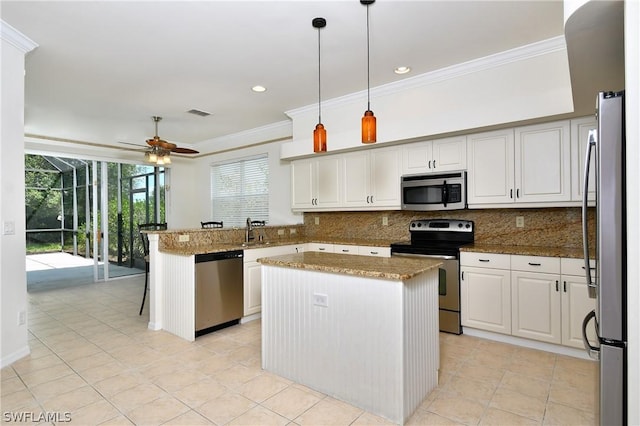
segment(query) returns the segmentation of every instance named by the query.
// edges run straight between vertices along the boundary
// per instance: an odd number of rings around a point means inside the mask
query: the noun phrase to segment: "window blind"
[[[268,221],[269,217],[268,192],[269,171],[268,164],[268,155],[259,156],[223,163],[213,164],[211,170],[211,182],[212,220],[223,221],[225,228],[234,226],[244,227],[247,219]]]

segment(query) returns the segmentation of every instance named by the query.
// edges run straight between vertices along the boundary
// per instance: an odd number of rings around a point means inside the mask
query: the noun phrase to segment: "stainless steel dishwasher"
[[[236,324],[243,315],[243,250],[202,254],[195,255],[195,323],[196,337],[229,325]]]

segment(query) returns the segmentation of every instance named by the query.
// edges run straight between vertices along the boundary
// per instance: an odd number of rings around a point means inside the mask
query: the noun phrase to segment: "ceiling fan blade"
[[[183,154],[197,154],[200,152],[189,148],[177,147],[176,147],[171,150],[171,151],[176,153]]]

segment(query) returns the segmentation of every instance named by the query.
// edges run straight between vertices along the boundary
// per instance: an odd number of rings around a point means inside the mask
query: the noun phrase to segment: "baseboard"
[[[261,317],[261,313],[257,313],[243,317],[240,319],[240,323],[242,324],[262,318]]]
[[[536,341],[528,339],[481,330],[467,327],[463,327],[463,334],[487,339],[515,345],[544,351],[589,360],[593,360],[588,355],[585,350],[559,345]]]
[[[162,324],[160,323],[153,322],[149,321],[148,325],[148,329],[152,330],[153,331],[157,331],[162,329]]]
[[[28,345],[4,357],[0,361],[0,369],[10,365],[16,361],[30,354],[30,349]]]

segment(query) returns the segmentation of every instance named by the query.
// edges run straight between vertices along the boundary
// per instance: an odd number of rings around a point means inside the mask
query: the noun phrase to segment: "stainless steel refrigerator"
[[[624,104],[624,92],[600,92],[597,98],[597,130],[591,131],[586,155],[583,195],[583,233],[585,268],[589,296],[596,299],[596,309],[586,316],[583,323],[583,341],[591,357],[599,360],[596,410],[596,420],[602,425],[623,425],[627,423],[627,381],[626,272],[626,214]],[[587,198],[589,183],[589,170],[595,167],[596,202],[595,207],[595,248],[590,248],[588,243]],[[594,347],[586,338],[588,327],[595,327],[597,343]],[[595,258],[595,271],[590,270],[589,258]]]

